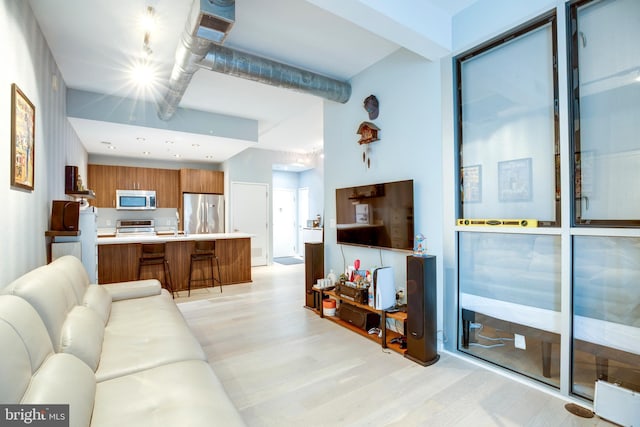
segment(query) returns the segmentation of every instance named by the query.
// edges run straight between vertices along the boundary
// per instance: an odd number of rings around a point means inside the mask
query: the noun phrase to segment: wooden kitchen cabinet
[[[180,191],[179,184],[180,172],[176,169],[145,168],[105,165],[99,165],[89,164],[88,169],[88,187],[93,189],[96,195],[93,205],[99,207],[116,208],[116,190],[120,189],[137,190],[156,190],[157,208],[180,208]]]
[[[250,238],[239,238],[237,239],[222,239],[216,240],[215,247],[215,253],[219,260],[222,279],[222,284],[229,284],[242,283],[251,281],[251,247]]]
[[[165,169],[150,169],[151,173],[151,181],[153,185],[152,189],[156,190],[157,204],[157,208],[179,208],[180,204],[180,192],[178,184],[180,175],[179,170]]]
[[[211,170],[199,169],[180,169],[180,193],[199,193],[224,194],[224,172]]]
[[[98,245],[98,283],[103,284],[135,280],[137,279],[138,263],[141,253],[141,245],[137,243],[126,244]]]
[[[117,166],[89,164],[87,168],[87,188],[91,188],[95,194],[95,199],[90,201],[91,205],[99,207],[116,208],[116,203],[115,192],[116,188]]]
[[[117,189],[132,190],[154,190],[152,179],[153,173],[151,168],[128,167],[120,166],[117,169],[117,178],[116,183]]]

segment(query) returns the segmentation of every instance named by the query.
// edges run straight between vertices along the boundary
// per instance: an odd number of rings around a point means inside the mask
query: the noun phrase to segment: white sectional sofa
[[[106,285],[91,285],[82,263],[76,257],[66,256],[26,274],[0,291],[0,375],[0,404],[69,404],[71,426],[228,426],[245,424],[206,360],[205,355],[168,292],[155,279]]]

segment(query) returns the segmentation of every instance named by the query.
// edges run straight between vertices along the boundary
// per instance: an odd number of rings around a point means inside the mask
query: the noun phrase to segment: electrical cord
[[[479,328],[477,328],[476,336],[483,339],[490,341],[496,342],[496,344],[487,345],[479,343],[469,343],[470,346],[478,347],[488,349],[506,346],[504,341],[513,341],[513,338],[501,337],[490,337],[483,335],[480,333],[483,329],[484,326],[481,324],[479,324]]]

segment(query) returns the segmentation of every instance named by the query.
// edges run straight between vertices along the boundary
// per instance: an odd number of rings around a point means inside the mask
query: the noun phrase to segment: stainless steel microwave
[[[156,191],[150,190],[116,190],[116,209],[123,210],[156,210]]]

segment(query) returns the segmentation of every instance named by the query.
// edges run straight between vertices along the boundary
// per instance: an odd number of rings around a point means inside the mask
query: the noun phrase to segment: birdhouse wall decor
[[[365,121],[360,124],[357,132],[360,136],[360,140],[358,142],[363,148],[362,160],[366,165],[370,169],[371,163],[370,153],[371,151],[369,144],[379,140],[379,136],[380,128],[371,122]],[[363,107],[368,114],[369,119],[373,120],[377,118],[379,114],[379,102],[376,96],[372,94],[366,97],[363,102]]]
[[[379,133],[380,129],[374,124],[366,121],[361,123],[359,127],[357,132],[361,137],[358,142],[363,148],[362,161],[366,164],[367,168],[371,167],[370,149],[369,144],[379,140]]]
[[[361,123],[359,127],[357,132],[361,137],[358,143],[362,145],[363,144],[368,144],[379,140],[379,133],[380,129],[374,124],[366,121]]]

